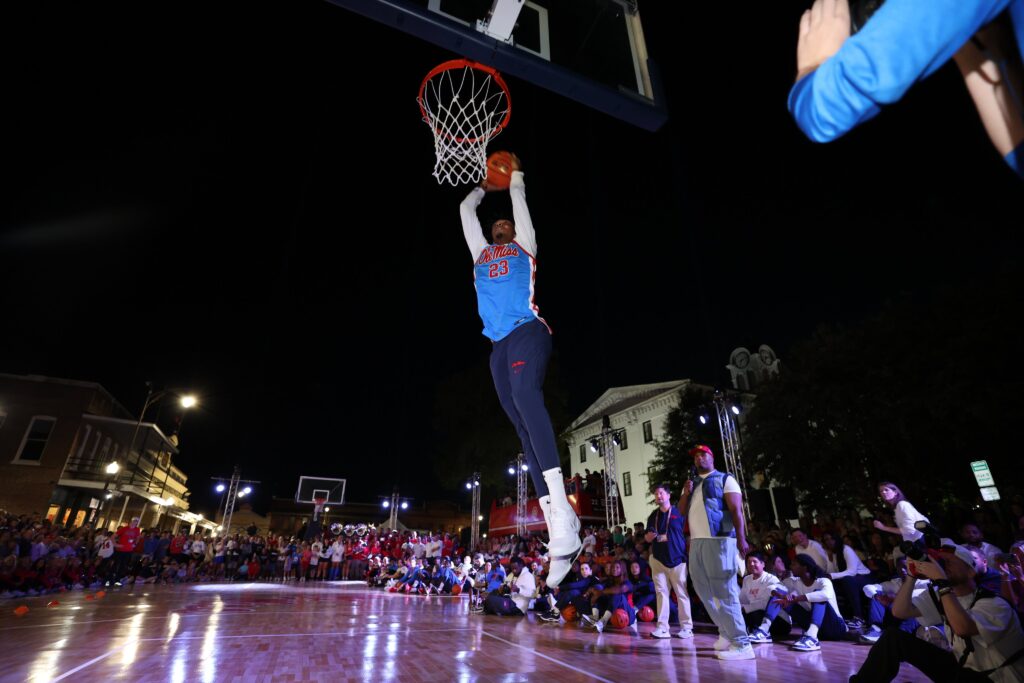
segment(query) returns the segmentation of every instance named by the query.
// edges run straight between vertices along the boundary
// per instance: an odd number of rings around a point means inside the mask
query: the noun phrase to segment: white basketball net
[[[426,122],[434,132],[436,161],[433,175],[439,182],[454,185],[480,182],[486,175],[486,146],[501,131],[509,113],[510,104],[507,92],[491,73],[467,65],[441,71],[424,82],[419,101]]]

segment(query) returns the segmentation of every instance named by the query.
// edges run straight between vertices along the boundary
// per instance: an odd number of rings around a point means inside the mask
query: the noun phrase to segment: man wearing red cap
[[[690,535],[689,571],[693,586],[711,618],[719,629],[719,638],[715,645],[718,659],[731,660],[755,659],[755,655],[750,643],[740,605],[737,578],[737,548],[744,557],[750,549],[745,537],[745,527],[742,509],[742,496],[738,482],[731,474],[715,471],[713,451],[706,445],[698,445],[690,450],[694,465],[693,476],[687,481],[678,508],[688,516]]]

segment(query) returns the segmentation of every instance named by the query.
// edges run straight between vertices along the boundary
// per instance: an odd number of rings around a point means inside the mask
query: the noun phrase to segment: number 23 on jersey
[[[489,278],[494,278],[503,276],[509,274],[508,261],[504,259],[490,264],[488,274]]]

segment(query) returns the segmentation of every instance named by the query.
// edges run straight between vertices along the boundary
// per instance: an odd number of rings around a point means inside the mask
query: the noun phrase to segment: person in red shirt
[[[442,557],[449,558],[452,556],[453,547],[454,543],[450,535],[446,533],[444,536],[442,551]]]
[[[126,575],[129,562],[134,551],[141,538],[142,531],[139,527],[139,517],[133,517],[128,525],[120,527],[115,534],[114,549],[114,577],[120,586],[120,579]]]
[[[186,539],[184,532],[179,532],[171,541],[169,548],[169,553],[172,558],[180,562],[184,559],[184,546]]]

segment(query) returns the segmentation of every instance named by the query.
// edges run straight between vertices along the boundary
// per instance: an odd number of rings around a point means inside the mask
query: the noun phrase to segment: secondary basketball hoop
[[[434,133],[436,161],[433,174],[440,184],[445,182],[455,185],[480,182],[486,174],[486,149],[488,142],[501,132],[510,120],[511,104],[509,90],[500,73],[486,65],[462,59],[442,63],[429,72],[421,84],[418,99],[424,120]]]

